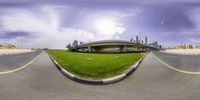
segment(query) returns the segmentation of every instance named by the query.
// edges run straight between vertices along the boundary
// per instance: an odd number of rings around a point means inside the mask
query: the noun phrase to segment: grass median
[[[65,69],[73,74],[74,74],[80,77],[95,79],[101,79],[115,76],[122,73],[141,58],[144,56],[140,53],[131,53],[113,54],[103,54],[85,53],[72,52],[61,50],[49,50],[48,53]]]

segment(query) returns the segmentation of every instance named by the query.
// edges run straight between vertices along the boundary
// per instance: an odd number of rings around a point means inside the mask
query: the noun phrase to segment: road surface
[[[114,84],[104,85],[88,85],[75,82],[67,78],[58,71],[48,56],[44,51],[39,58],[33,63],[27,67],[22,70],[12,73],[8,74],[0,75],[0,94],[1,100],[199,100],[200,96],[200,75],[191,75],[178,72],[168,68],[155,59],[152,53],[148,54],[143,61],[137,70],[129,77],[119,82]]]
[[[39,55],[41,51],[35,51],[31,52],[19,54],[5,55],[0,55],[0,72],[4,72],[16,69],[26,64],[32,60]]]
[[[173,66],[175,68],[182,70],[196,72],[200,72],[200,55],[186,55],[174,54],[166,53],[158,52],[154,52],[155,55],[160,59],[171,66]]]

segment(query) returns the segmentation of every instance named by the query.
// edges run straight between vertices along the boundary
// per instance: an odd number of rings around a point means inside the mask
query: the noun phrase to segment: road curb
[[[51,59],[56,66],[59,71],[67,77],[73,80],[81,83],[90,84],[109,84],[114,83],[120,81],[124,79],[133,73],[138,67],[140,63],[141,63],[145,56],[138,61],[133,65],[126,71],[125,72],[125,73],[119,75],[111,78],[104,79],[98,80],[90,79],[82,78],[71,73],[66,70],[60,66],[56,60],[54,60],[54,58],[49,54],[48,54]]]

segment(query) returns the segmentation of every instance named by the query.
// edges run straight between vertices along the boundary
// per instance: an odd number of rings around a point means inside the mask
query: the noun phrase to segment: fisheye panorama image
[[[194,0],[169,0],[165,1],[161,0],[66,0],[0,0],[0,94],[1,100],[199,100],[200,96],[200,5],[200,1]]]

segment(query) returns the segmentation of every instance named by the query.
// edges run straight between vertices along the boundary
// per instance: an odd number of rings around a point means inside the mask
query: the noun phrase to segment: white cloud
[[[51,6],[44,6],[46,7],[37,8],[37,11],[33,11],[28,9],[27,10],[25,9],[7,10],[5,14],[0,16],[0,21],[1,30],[5,32],[11,32],[20,31],[29,33],[35,37],[31,38],[21,37],[21,41],[23,41],[23,47],[28,47],[28,48],[32,47],[36,47],[43,48],[41,47],[56,48],[64,48],[65,46],[66,45],[74,40],[84,41],[88,41],[104,39],[108,39],[112,38],[118,34],[119,34],[123,33],[125,29],[123,27],[119,26],[114,27],[110,34],[102,34],[89,32],[86,30],[78,28],[68,27],[62,27],[59,25],[63,22],[60,22],[60,17],[61,15],[59,13],[58,8],[66,9],[67,11],[67,7],[61,7],[55,6],[57,7]],[[10,41],[17,43],[19,41],[18,37],[11,39]]]
[[[121,14],[124,18],[125,17],[136,16],[144,11],[143,10],[141,7],[129,7],[129,9],[128,7],[126,11],[128,12]]]
[[[125,30],[126,29],[122,27],[121,23],[120,23],[116,20],[113,18],[99,18],[99,19],[95,21],[95,25],[94,25],[96,28],[98,33],[102,35],[112,36],[116,34],[122,34]]]
[[[21,30],[28,32],[45,32],[49,30],[45,30],[50,26],[46,24],[51,24],[46,22],[41,19],[37,18],[37,17],[30,14],[29,14],[22,12],[15,12],[17,13],[8,14],[3,16],[1,20],[2,20],[1,24],[2,24],[4,30],[7,31],[23,31]]]
[[[99,11],[100,10],[92,12],[91,12],[85,16],[84,17],[83,24],[84,22],[83,27],[85,27],[86,26],[92,28],[92,30],[94,33],[98,38],[99,39],[118,39],[120,35],[124,34],[124,33],[126,30],[125,26],[123,24],[124,19],[131,16],[136,16],[136,13],[132,11],[129,11],[125,10],[124,12],[120,11],[108,11],[103,10]]]
[[[191,21],[195,26],[195,30],[198,31],[200,31],[200,8],[195,8],[193,9],[188,11],[187,14],[188,14]],[[199,34],[198,32],[197,34]]]

